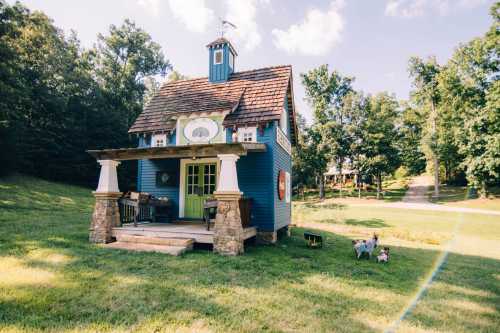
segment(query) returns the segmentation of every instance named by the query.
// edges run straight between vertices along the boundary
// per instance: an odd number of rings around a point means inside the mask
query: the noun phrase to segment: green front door
[[[203,205],[206,199],[214,193],[216,184],[216,163],[210,163],[208,164],[186,164],[186,178],[185,182],[186,186],[185,195],[185,218],[203,218]]]

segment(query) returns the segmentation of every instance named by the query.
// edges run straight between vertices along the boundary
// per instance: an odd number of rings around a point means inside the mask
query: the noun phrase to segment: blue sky
[[[299,74],[324,63],[346,75],[356,77],[355,88],[370,94],[385,91],[395,93],[398,99],[406,99],[411,88],[407,72],[408,57],[436,55],[439,62],[445,62],[459,43],[481,35],[487,30],[491,23],[488,11],[494,0],[316,0],[305,1],[273,0],[90,0],[83,1],[27,0],[22,2],[30,8],[42,10],[52,18],[57,26],[67,31],[74,29],[85,47],[95,43],[97,33],[106,33],[110,24],[119,24],[126,18],[130,18],[152,35],[153,39],[161,45],[166,56],[178,71],[191,77],[206,76],[208,71],[208,57],[205,45],[218,37],[220,29],[219,18],[225,18],[237,25],[238,29],[228,31],[227,35],[235,45],[239,55],[236,60],[236,70],[244,70],[283,64],[293,64],[295,100],[298,111],[311,120],[311,111],[304,99],[304,91],[301,86]]]

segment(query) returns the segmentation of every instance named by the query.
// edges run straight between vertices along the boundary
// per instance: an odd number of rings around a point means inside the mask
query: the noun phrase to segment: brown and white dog
[[[384,247],[380,252],[380,253],[377,257],[377,262],[388,262],[390,257],[389,253],[389,249],[388,247]]]
[[[373,251],[377,246],[378,244],[378,237],[375,233],[372,238],[368,240],[353,240],[352,242],[355,254],[356,254],[357,259],[360,259],[362,255],[366,254],[367,255],[367,259],[370,259]]]

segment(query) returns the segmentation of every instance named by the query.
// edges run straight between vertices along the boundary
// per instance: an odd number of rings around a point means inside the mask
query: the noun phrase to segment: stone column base
[[[241,192],[219,192],[215,191],[214,195],[218,201],[217,213],[214,228],[214,241],[213,248],[214,252],[224,255],[238,255],[244,253],[244,236],[239,206],[239,200],[241,196]]]
[[[92,243],[108,243],[112,241],[111,232],[112,234],[112,228],[120,225],[120,217],[118,205],[118,198],[123,194],[120,192],[93,192],[96,199],[96,201],[92,218],[89,237],[89,241]]]
[[[278,238],[277,231],[257,231],[256,239],[258,244],[274,244],[277,242]]]

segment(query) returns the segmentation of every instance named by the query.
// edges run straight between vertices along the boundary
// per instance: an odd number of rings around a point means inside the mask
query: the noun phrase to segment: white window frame
[[[222,64],[224,62],[223,55],[223,51],[222,49],[218,49],[214,51],[214,64]],[[220,59],[222,60],[219,62],[217,62],[217,54],[220,53],[221,55]]]
[[[167,135],[165,134],[153,134],[151,140],[151,147],[163,147],[167,146]],[[158,144],[158,141],[160,141],[164,144]]]
[[[238,128],[238,142],[247,142],[256,143],[257,141],[257,127],[247,127],[245,128]],[[248,138],[248,136],[251,136],[251,140],[245,140],[247,141],[244,140]]]
[[[282,111],[281,117],[280,120],[280,127],[283,132],[287,137],[288,135],[288,113],[286,108],[284,107]]]

